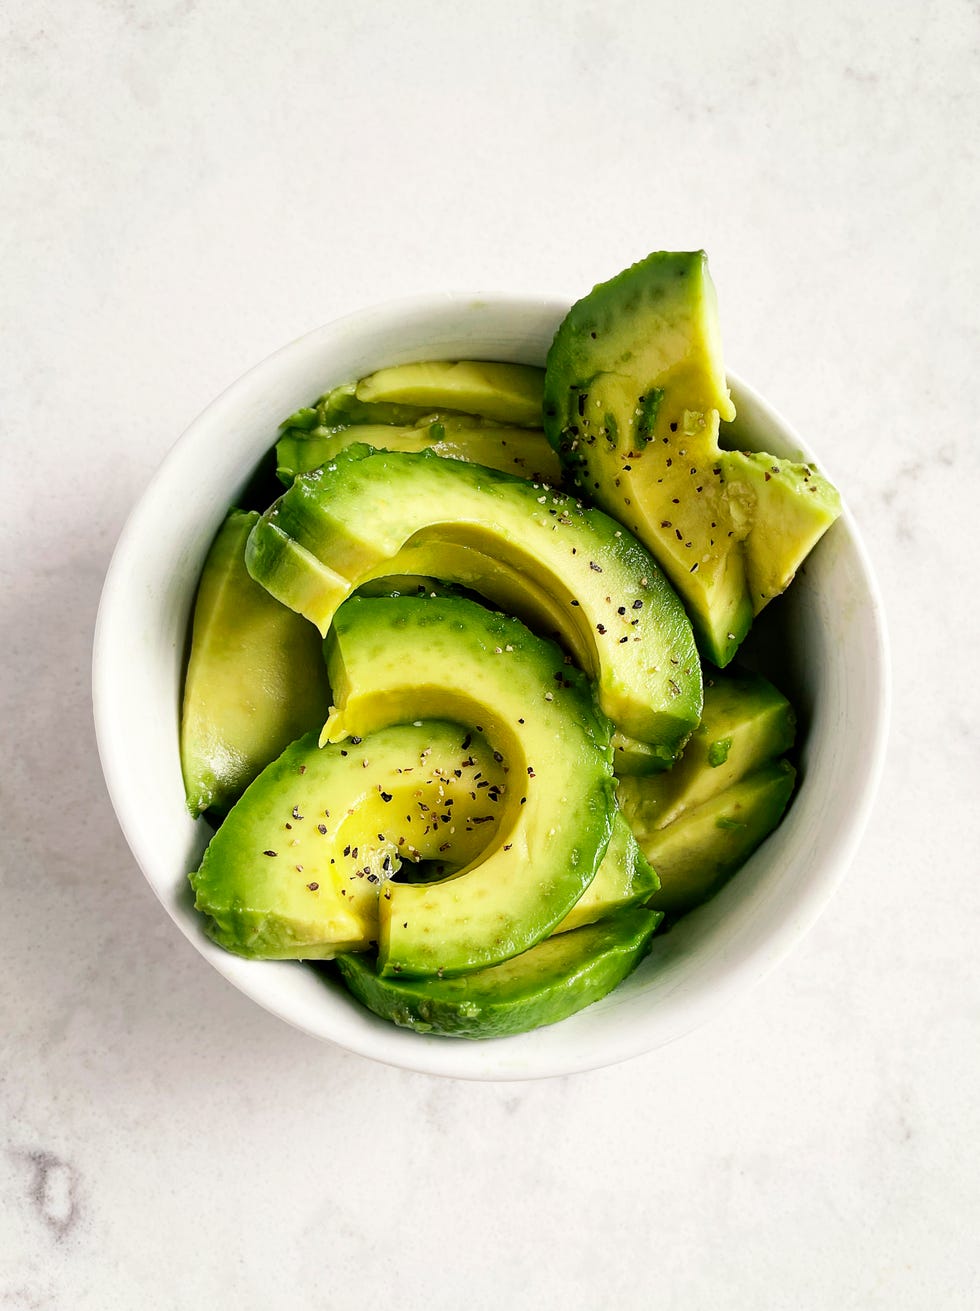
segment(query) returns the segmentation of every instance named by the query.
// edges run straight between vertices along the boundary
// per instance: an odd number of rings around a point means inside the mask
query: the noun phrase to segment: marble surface
[[[9,0],[0,23],[2,521],[3,729],[0,960],[0,1308],[362,1307],[386,1297],[407,1308],[966,1308],[978,1305],[980,953],[978,612],[971,585],[980,466],[974,378],[980,340],[978,6],[965,0],[893,5],[547,0],[495,4],[232,0]],[[656,247],[709,250],[730,364],[785,412],[820,450],[862,526],[885,595],[894,653],[894,725],[880,798],[850,877],[817,928],[782,969],[714,1021],[671,1047],[603,1072],[527,1085],[457,1083],[394,1071],[315,1043],[258,1010],[212,972],[161,913],[118,833],[101,781],[90,717],[88,660],[100,583],[125,513],[178,433],[217,391],[276,346],[341,313],[394,295],[450,286],[574,294]]]

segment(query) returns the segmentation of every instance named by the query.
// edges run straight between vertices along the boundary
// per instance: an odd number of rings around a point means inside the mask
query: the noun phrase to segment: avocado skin
[[[647,950],[662,915],[631,907],[603,920],[550,938],[505,963],[449,979],[395,979],[378,977],[372,955],[343,954],[335,961],[348,988],[368,1009],[385,1019],[418,1032],[473,1039],[511,1036],[563,1020],[604,997],[633,971]]]

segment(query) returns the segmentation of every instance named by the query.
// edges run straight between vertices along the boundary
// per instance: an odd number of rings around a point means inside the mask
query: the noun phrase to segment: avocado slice
[[[209,809],[224,814],[258,773],[297,737],[321,723],[329,703],[329,691],[322,663],[320,638],[314,626],[276,600],[250,577],[245,567],[245,541],[260,515],[233,510],[224,521],[206,558],[195,603],[190,654],[183,696],[180,745],[182,769],[188,809],[196,815]]]
[[[610,840],[594,878],[571,909],[552,932],[561,933],[604,919],[619,910],[644,903],[659,887],[659,878],[643,854],[629,825],[621,813],[616,812]]]
[[[394,979],[378,974],[371,956],[343,954],[336,961],[347,987],[360,1002],[380,1017],[416,1031],[476,1039],[513,1035],[560,1021],[605,996],[638,965],[662,916],[643,909],[626,909],[605,920],[547,939],[508,961],[455,978]]]
[[[478,778],[469,799],[484,802],[479,814],[468,816],[474,827],[499,817],[499,830],[478,859],[440,882],[421,885],[386,882],[379,909],[379,969],[382,974],[456,974],[493,964],[526,950],[556,927],[589,886],[607,849],[616,812],[613,796],[608,722],[595,708],[590,685],[554,644],[531,634],[517,618],[498,614],[462,597],[353,598],[338,610],[324,647],[335,704],[320,740],[340,742],[348,735],[364,736],[389,723],[428,718],[454,719],[483,733],[503,763],[506,786],[495,789]]]
[[[478,415],[504,423],[535,428],[541,427],[544,371],[536,367],[510,363],[475,361],[424,361],[382,369],[357,382],[354,394],[359,401],[373,403],[393,403],[414,406],[427,406],[429,410],[450,409]]]
[[[463,460],[510,473],[516,476],[554,485],[561,481],[562,474],[559,459],[540,430],[494,424],[467,415],[451,416],[447,415],[409,427],[390,425],[352,425],[330,429],[318,427],[308,431],[296,428],[287,429],[280,437],[276,447],[276,473],[281,482],[290,487],[295,477],[327,462],[348,446],[360,441],[378,449],[402,451],[432,450],[436,454]]]
[[[666,827],[637,833],[640,846],[660,877],[661,887],[646,904],[674,916],[682,915],[708,899],[738,870],[782,818],[795,784],[795,770],[787,760],[769,762],[695,808],[684,811]]]
[[[798,496],[788,517],[786,497],[763,478],[749,481],[744,466],[728,459],[719,446],[719,421],[735,418],[723,370],[716,297],[704,252],[656,252],[602,285],[574,305],[559,328],[548,356],[543,410],[545,431],[572,477],[588,496],[631,529],[655,556],[684,599],[704,655],[721,668],[729,663],[748,630],[763,594],[768,601],[778,580],[791,574],[837,512],[829,484],[817,495]],[[763,562],[774,541],[779,543],[780,568],[770,569]],[[745,540],[756,536],[747,559]]]
[[[699,721],[702,701],[701,672],[690,623],[679,600],[650,555],[613,519],[554,490],[478,466],[425,453],[382,452],[352,445],[327,464],[297,480],[251,531],[246,558],[250,574],[285,604],[305,615],[325,634],[340,603],[360,583],[385,574],[420,574],[460,583],[503,605],[523,599],[526,618],[548,633],[557,632],[595,682],[602,711],[623,731],[674,756]]]
[[[447,722],[422,722],[387,727],[371,735],[320,748],[312,733],[291,744],[251,785],[212,838],[198,870],[190,876],[198,910],[208,917],[208,935],[229,951],[251,958],[329,959],[339,950],[364,950],[378,941],[378,891],[403,862],[439,859],[450,839],[456,860],[472,862],[497,832],[499,821],[493,806],[484,806],[485,823],[470,823],[471,797],[479,782],[501,796],[508,786],[503,768],[482,736]]]
[[[620,778],[617,789],[618,800],[630,824],[640,833],[663,828],[675,821],[682,812],[696,808],[765,762],[791,749],[795,736],[795,715],[787,699],[767,679],[753,673],[739,677],[719,675],[705,685],[703,720],[686,745],[679,762],[668,772],[650,777]]]

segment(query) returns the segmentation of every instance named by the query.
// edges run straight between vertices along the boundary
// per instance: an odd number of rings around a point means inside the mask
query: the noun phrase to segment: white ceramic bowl
[[[197,866],[209,832],[185,810],[178,745],[182,669],[192,600],[207,549],[227,509],[271,443],[281,418],[329,388],[387,365],[427,358],[486,358],[541,364],[567,304],[529,299],[446,295],[389,304],[350,316],[295,341],[251,370],[208,407],[170,451],[125,526],[106,578],[95,638],[93,692],[99,749],[112,803],[135,858],[170,916],[216,969],[253,1000],[309,1034],[386,1063],[435,1074],[484,1079],[519,1079],[563,1074],[608,1065],[657,1047],[692,1028],[770,970],[812,925],[839,883],[863,831],[883,758],[889,683],[882,612],[870,570],[853,523],[846,512],[823,539],[788,593],[765,612],[751,641],[761,664],[793,699],[801,715],[800,785],[784,822],[718,896],[661,938],[635,973],[610,996],[568,1020],[526,1035],[479,1042],[415,1034],[377,1019],[316,970],[295,962],[246,962],[208,941],[193,905],[186,873]],[[750,389],[732,377],[740,444],[788,458],[815,458],[795,432]]]

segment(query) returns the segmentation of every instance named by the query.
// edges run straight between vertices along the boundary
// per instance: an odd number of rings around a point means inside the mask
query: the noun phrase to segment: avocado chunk
[[[608,846],[594,878],[568,913],[552,932],[561,933],[606,918],[616,911],[644,903],[659,887],[658,877],[643,854],[629,825],[621,813],[616,813]]]
[[[389,723],[428,718],[452,719],[482,732],[503,763],[504,782],[495,788],[477,778],[470,800],[485,803],[467,821],[474,826],[500,824],[480,857],[438,884],[385,883],[379,908],[379,973],[386,975],[453,975],[496,963],[526,950],[556,927],[590,885],[608,846],[615,814],[608,723],[596,709],[589,684],[554,644],[533,635],[518,621],[463,598],[359,597],[339,608],[324,648],[335,705],[322,736],[331,743],[371,733]]]
[[[402,404],[427,407],[431,410],[450,409],[478,415],[504,423],[536,428],[541,426],[544,371],[538,367],[509,363],[474,361],[426,361],[381,369],[358,382],[355,389],[356,398],[361,402]]]
[[[701,671],[690,623],[678,598],[648,552],[613,519],[551,489],[478,466],[432,455],[386,452],[353,445],[325,465],[297,480],[252,530],[246,556],[249,572],[278,599],[327,631],[339,604],[360,583],[385,574],[420,574],[460,583],[504,606],[523,601],[525,620],[547,633],[556,632],[596,684],[602,710],[621,730],[674,756],[700,720],[702,698]]]
[[[418,1032],[476,1039],[513,1035],[560,1021],[605,996],[633,971],[648,949],[651,938],[662,916],[643,909],[626,909],[605,920],[552,937],[508,961],[454,978],[405,979],[380,976],[370,956],[344,954],[336,961],[347,987],[364,1006],[383,1018]]]
[[[207,932],[223,948],[249,958],[329,959],[338,951],[366,949],[377,942],[379,890],[404,861],[439,859],[452,826],[455,858],[467,862],[478,859],[485,844],[495,837],[499,820],[491,805],[482,825],[468,822],[478,781],[501,794],[507,786],[502,767],[481,735],[447,722],[421,722],[388,728],[321,749],[312,733],[291,744],[251,785],[212,838],[198,871],[190,875],[198,910],[208,917]]]
[[[721,458],[724,479],[736,519],[750,526],[742,542],[748,586],[754,614],[758,614],[768,602],[786,590],[810,550],[841,513],[840,493],[811,465],[789,462],[764,454],[725,451]]]
[[[348,446],[360,441],[377,449],[401,451],[432,450],[435,454],[468,461],[535,481],[558,484],[562,475],[558,458],[540,430],[498,425],[465,415],[447,416],[408,427],[389,425],[352,425],[330,429],[317,427],[310,431],[292,428],[283,433],[276,445],[277,476],[287,487],[299,476],[327,462]]]
[[[196,598],[190,655],[184,690],[180,741],[182,769],[188,808],[195,815],[210,809],[224,814],[258,773],[297,737],[320,724],[329,704],[329,691],[322,662],[319,634],[313,625],[278,602],[247,574],[244,557],[246,538],[260,515],[233,510],[227,517],[208,553]]]
[[[673,823],[683,811],[695,809],[767,761],[791,749],[795,735],[795,715],[787,699],[771,683],[759,675],[750,674],[740,677],[719,675],[705,685],[703,720],[688,742],[678,763],[668,772],[649,777],[621,778],[616,791],[623,811],[635,831],[644,834]]]
[[[614,772],[617,777],[654,774],[671,768],[677,758],[674,753],[634,738],[616,728],[611,739],[614,755]]]
[[[646,904],[674,916],[682,915],[708,899],[739,869],[782,818],[794,786],[795,770],[786,759],[769,762],[695,808],[684,811],[666,827],[637,834],[643,852],[659,874],[661,887]]]
[[[716,297],[703,252],[659,252],[632,266],[575,304],[560,326],[548,355],[544,399],[544,429],[574,481],[596,502],[632,530],[655,556],[687,604],[703,654],[720,668],[728,664],[749,629],[761,592],[770,590],[788,569],[767,570],[759,561],[774,540],[795,567],[827,525],[832,496],[798,496],[788,518],[785,496],[773,494],[765,478],[748,485],[745,469],[727,460],[719,445],[719,421],[735,418],[723,370]],[[765,583],[752,586],[752,575],[764,568]],[[737,469],[737,489],[729,486],[729,469]],[[745,540],[756,537],[748,566]],[[761,526],[775,519],[781,526],[770,531]]]

